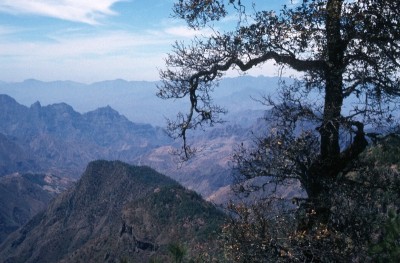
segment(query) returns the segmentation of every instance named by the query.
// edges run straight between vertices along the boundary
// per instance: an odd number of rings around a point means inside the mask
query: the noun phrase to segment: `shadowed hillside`
[[[37,174],[23,174],[15,173],[0,178],[0,243],[11,233],[23,225],[35,215],[46,208],[50,201],[50,200],[68,187],[72,185],[71,180],[51,175]]]
[[[52,201],[47,210],[37,215],[22,228],[10,235],[0,248],[0,262],[117,262],[124,258],[146,262],[151,258],[167,258],[167,246],[172,243],[181,243],[186,245],[191,253],[196,254],[195,245],[210,242],[208,238],[213,238],[213,232],[217,230],[223,218],[222,214],[192,191],[186,190],[174,181],[146,167],[130,166],[118,161],[96,161],[89,164],[85,172],[74,188],[65,192]]]

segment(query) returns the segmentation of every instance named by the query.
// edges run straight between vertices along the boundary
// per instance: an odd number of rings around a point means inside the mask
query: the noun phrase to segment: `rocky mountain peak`
[[[38,110],[42,108],[40,107],[42,107],[40,102],[38,101],[37,101],[31,105],[30,108],[30,109],[34,110]]]
[[[101,107],[93,111],[88,112],[86,115],[93,117],[94,116],[106,118],[112,120],[120,118],[127,120],[126,118],[119,114],[119,112],[113,109],[111,106],[107,105],[106,107]]]

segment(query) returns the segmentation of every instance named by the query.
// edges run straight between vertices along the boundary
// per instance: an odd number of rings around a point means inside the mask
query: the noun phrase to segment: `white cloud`
[[[103,31],[97,34],[73,33],[65,34],[61,32],[56,35],[46,37],[52,41],[24,41],[4,38],[0,40],[0,56],[2,63],[0,63],[0,79],[8,81],[18,81],[29,78],[35,78],[43,80],[69,79],[79,81],[88,82],[118,78],[145,80],[158,80],[157,68],[163,67],[164,63],[163,59],[170,48],[172,41],[165,33],[135,33],[124,31]]]
[[[0,3],[0,11],[3,12],[18,14],[32,14],[57,18],[59,19],[91,24],[98,24],[100,18],[110,15],[114,15],[115,13],[111,8],[114,3],[123,1],[125,0],[33,0],[2,0]]]
[[[8,37],[10,35],[21,32],[22,30],[21,28],[6,26],[4,26],[0,25],[0,37]]]
[[[29,42],[10,40],[6,40],[0,41],[0,56],[9,57],[35,57],[39,60],[43,60],[56,58],[60,60],[64,58],[79,58],[87,56],[107,56],[115,54],[124,53],[128,55],[133,53],[138,49],[149,49],[158,45],[167,45],[171,42],[156,35],[147,34],[131,33],[122,31],[120,32],[108,31],[95,35],[87,34],[71,36],[71,34],[62,36],[48,36],[53,41],[43,42]]]

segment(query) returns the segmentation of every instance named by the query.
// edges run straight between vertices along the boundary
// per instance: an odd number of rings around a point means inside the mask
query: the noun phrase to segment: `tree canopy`
[[[195,38],[190,44],[176,43],[173,51],[166,60],[167,69],[160,72],[163,83],[159,88],[158,96],[162,98],[189,98],[191,105],[189,113],[180,113],[177,120],[169,123],[169,131],[176,136],[184,139],[184,151],[187,158],[191,148],[186,143],[186,132],[190,129],[195,129],[206,123],[211,124],[221,121],[220,116],[224,110],[213,104],[210,92],[219,78],[227,71],[234,68],[245,71],[271,60],[303,73],[302,78],[304,91],[318,90],[324,98],[320,120],[319,132],[321,141],[320,150],[321,159],[337,161],[340,157],[339,132],[341,128],[353,128],[354,132],[363,137],[363,125],[374,116],[386,113],[382,105],[400,94],[399,81],[399,60],[400,52],[399,1],[377,0],[348,1],[334,0],[307,0],[292,8],[284,6],[280,13],[273,11],[259,11],[251,14],[247,14],[240,0],[216,1],[181,0],[176,2],[173,10],[177,16],[186,20],[189,27],[198,28],[205,26],[228,15],[228,6],[233,6],[235,11],[242,17],[251,16],[246,22],[239,22],[235,32],[217,32],[209,38]],[[342,110],[344,100],[354,95],[359,101],[348,115],[344,116]],[[354,140],[353,145],[348,146],[347,153],[354,149],[359,140]]]

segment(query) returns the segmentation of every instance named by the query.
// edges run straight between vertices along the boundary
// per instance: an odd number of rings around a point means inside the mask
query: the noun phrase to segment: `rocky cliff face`
[[[124,258],[146,262],[151,258],[165,258],[168,244],[178,242],[184,243],[195,252],[195,245],[204,242],[217,227],[224,217],[213,207],[204,201],[195,193],[184,189],[179,184],[147,167],[131,166],[118,161],[96,161],[89,164],[85,172],[74,188],[63,193],[53,200],[47,209],[36,216],[22,228],[10,235],[6,241],[0,246],[0,261],[5,262],[117,262]]]

